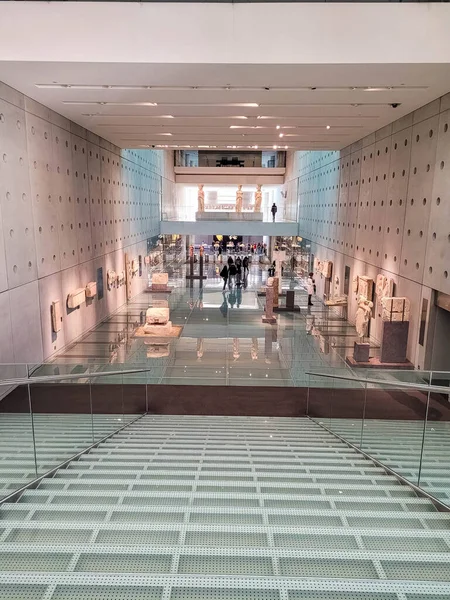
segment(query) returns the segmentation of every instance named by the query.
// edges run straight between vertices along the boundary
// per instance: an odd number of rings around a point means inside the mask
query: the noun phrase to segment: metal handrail
[[[450,387],[438,386],[430,384],[417,384],[405,382],[397,382],[366,378],[358,378],[342,375],[319,373],[306,372],[306,375],[320,377],[330,378],[363,383],[368,383],[385,386],[390,385],[394,387],[418,390],[429,392],[434,392],[439,393],[450,394]]]
[[[112,376],[136,373],[147,372],[151,371],[150,367],[142,368],[130,369],[119,371],[107,371],[88,373],[57,375],[30,377],[16,378],[0,380],[0,387],[11,385],[18,385],[36,383],[43,383],[53,381],[74,380],[84,378],[88,379],[108,376]]]

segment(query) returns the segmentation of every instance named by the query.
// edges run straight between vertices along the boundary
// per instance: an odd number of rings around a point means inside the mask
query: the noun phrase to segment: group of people
[[[236,261],[230,256],[220,272],[220,275],[224,281],[223,290],[226,290],[227,283],[230,288],[235,285],[239,288],[248,275],[249,269],[249,259],[246,255],[242,260],[240,256],[236,257]]]
[[[238,253],[239,251],[244,252],[246,251],[249,254],[267,255],[267,245],[260,242],[258,244],[254,243],[254,244],[249,243],[247,244],[230,241],[227,247],[228,252]],[[214,245],[214,249],[217,250],[219,257],[226,251],[222,243],[223,242],[215,243]]]

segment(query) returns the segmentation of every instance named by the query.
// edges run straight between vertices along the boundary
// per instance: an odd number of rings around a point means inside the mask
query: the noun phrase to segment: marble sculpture
[[[236,210],[237,214],[242,212],[243,200],[243,196],[242,185],[238,185],[238,189],[236,193]]]
[[[258,183],[257,188],[257,189],[255,193],[255,201],[254,212],[261,212],[262,200],[262,185]]]
[[[368,325],[372,315],[373,302],[369,301],[364,295],[360,295],[358,300],[358,304],[356,314],[356,327],[357,335],[361,338],[366,337],[368,332]]]

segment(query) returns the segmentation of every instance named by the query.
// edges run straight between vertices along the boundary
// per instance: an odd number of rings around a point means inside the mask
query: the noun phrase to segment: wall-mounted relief
[[[107,284],[108,290],[111,290],[116,285],[117,281],[117,273],[113,270],[108,270],[107,273]]]
[[[57,333],[61,330],[62,326],[62,317],[61,304],[59,300],[57,300],[52,302],[51,307],[51,312],[52,326],[53,332]]]
[[[326,279],[330,279],[332,275],[332,269],[333,265],[332,261],[322,261],[321,269],[321,273]]]
[[[86,298],[92,299],[93,298],[97,295],[97,282],[91,281],[86,286],[85,290],[86,294]]]
[[[70,309],[74,309],[78,308],[81,304],[85,302],[86,297],[85,288],[79,288],[68,294],[67,301],[67,307]]]
[[[375,291],[378,301],[379,301],[378,306],[380,311],[382,311],[382,302],[383,298],[388,297],[392,297],[394,288],[394,281],[379,273],[376,280]],[[382,316],[381,312],[378,312],[378,316]]]
[[[373,291],[374,283],[372,278],[365,276],[359,276],[358,281],[358,295],[362,296],[368,300],[372,301],[373,297]]]
[[[127,252],[125,255],[125,277],[126,291],[126,295],[127,301],[130,301],[132,297],[132,283],[133,271],[132,260]]]

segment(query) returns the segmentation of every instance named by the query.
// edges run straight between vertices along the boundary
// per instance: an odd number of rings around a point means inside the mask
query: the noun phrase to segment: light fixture
[[[277,149],[277,145],[273,145],[273,149],[276,150]]]
[[[281,126],[279,124],[278,126],[277,124],[276,129],[279,130]]]
[[[288,149],[288,146],[286,144],[285,149]]]
[[[280,133],[279,136],[281,138],[283,138],[284,134],[282,133]]]
[[[327,125],[326,128],[328,130],[332,127],[329,125]]]
[[[256,145],[255,144],[254,149],[258,149],[258,145]]]

